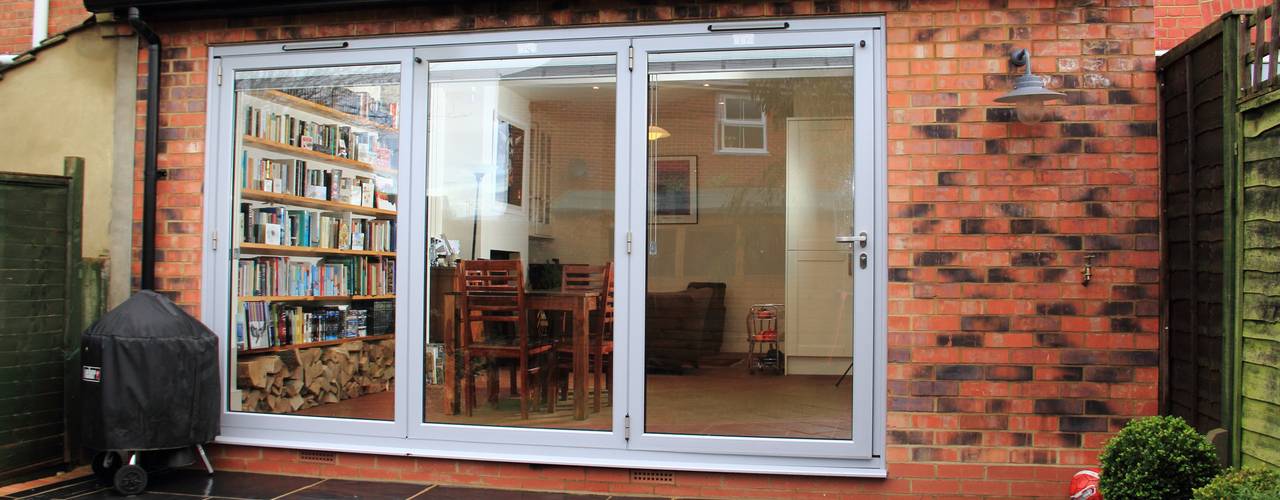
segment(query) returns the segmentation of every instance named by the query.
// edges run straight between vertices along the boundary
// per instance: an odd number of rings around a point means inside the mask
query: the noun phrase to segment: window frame
[[[768,130],[767,113],[764,107],[747,94],[722,92],[716,95],[716,111],[717,115],[715,135],[716,141],[716,154],[725,155],[769,155],[768,140]],[[726,146],[725,135],[726,127],[760,128],[762,141],[760,148],[735,147]],[[760,106],[760,120],[732,119],[728,118],[727,101],[731,99],[748,101],[755,103]]]
[[[399,283],[408,289],[397,294],[397,331],[411,332],[396,343],[396,377],[405,382],[396,384],[396,421],[389,422],[228,412],[227,386],[222,389],[223,429],[217,442],[228,444],[468,460],[721,472],[886,478],[885,439],[887,415],[887,250],[882,243],[872,247],[876,275],[873,350],[873,410],[870,415],[870,458],[831,456],[808,457],[693,451],[654,451],[571,442],[575,438],[512,442],[495,435],[495,440],[451,439],[441,435],[425,436],[411,432],[413,410],[409,402],[414,378],[421,386],[421,373],[412,371],[415,358],[420,366],[421,346],[409,347],[425,333],[425,243],[401,230]],[[565,42],[586,43],[679,36],[707,36],[710,27],[742,30],[719,34],[746,41],[755,33],[767,33],[777,21],[674,23],[644,26],[557,28],[345,39],[345,48],[285,52],[283,42],[210,46],[206,107],[204,219],[206,230],[202,253],[202,278],[205,290],[200,299],[202,318],[226,342],[230,308],[230,244],[216,242],[216,234],[224,232],[233,185],[219,166],[229,165],[234,151],[229,136],[234,112],[234,77],[226,70],[238,68],[264,69],[351,64],[372,64],[371,55],[381,54],[402,64],[401,104],[416,103],[401,115],[400,186],[401,227],[425,220],[425,203],[414,203],[414,193],[425,193],[425,177],[421,171],[426,113],[415,106],[426,84],[415,81],[423,65],[414,60],[415,50],[475,47],[491,44],[512,44],[520,51],[536,45]],[[873,242],[887,242],[887,166],[884,16],[788,19],[787,33],[849,34],[850,30],[864,31],[874,62],[876,216]],[[616,173],[620,183],[644,173],[644,165],[619,165]],[[219,369],[223,381],[228,380],[228,353],[223,343]],[[625,412],[615,406],[615,433],[625,429],[619,426]],[[619,117],[618,133],[635,134]],[[628,374],[614,372],[620,384]],[[627,241],[618,241],[615,248],[623,249]]]

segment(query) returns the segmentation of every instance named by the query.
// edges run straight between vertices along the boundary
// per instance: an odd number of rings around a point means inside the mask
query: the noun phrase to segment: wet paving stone
[[[365,500],[405,500],[429,488],[431,485],[384,482],[376,482],[330,479],[287,495],[283,499],[294,500],[356,499]]]

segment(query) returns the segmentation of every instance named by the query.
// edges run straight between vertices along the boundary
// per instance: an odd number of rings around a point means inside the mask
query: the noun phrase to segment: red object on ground
[[[1075,473],[1069,485],[1069,495],[1071,500],[1103,500],[1099,485],[1100,479],[1099,471],[1095,469],[1086,469]]]

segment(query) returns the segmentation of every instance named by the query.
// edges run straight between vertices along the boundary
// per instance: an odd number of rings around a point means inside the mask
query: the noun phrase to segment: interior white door
[[[846,244],[836,242],[835,236],[853,234],[853,188],[851,171],[853,151],[852,120],[847,117],[832,118],[791,118],[786,121],[786,297],[787,313],[785,318],[787,374],[842,374],[851,357],[853,294],[853,255]]]

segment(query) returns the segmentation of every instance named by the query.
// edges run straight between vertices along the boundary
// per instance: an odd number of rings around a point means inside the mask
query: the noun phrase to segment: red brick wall
[[[972,495],[1062,497],[1071,471],[1093,465],[1104,441],[1130,418],[1157,412],[1158,199],[1153,6],[1150,0],[920,0],[832,1],[709,3],[621,2],[609,8],[569,2],[562,10],[546,10],[546,3],[523,2],[276,18],[157,25],[167,47],[163,66],[160,165],[171,173],[159,186],[157,284],[190,310],[197,311],[201,292],[200,264],[207,45],[213,43],[559,25],[610,24],[689,19],[887,13],[890,227],[888,481],[677,473],[677,486],[692,495],[794,497],[793,491],[898,493],[909,497]],[[297,469],[285,451],[225,447],[219,459],[223,467],[527,487],[667,494],[665,490],[633,484],[616,470],[343,456],[336,467]],[[1052,85],[1069,95],[1050,122],[1032,126],[1015,123],[1011,110],[991,102],[1011,85],[1006,56],[1015,46],[1032,49],[1034,71],[1052,76]],[[1095,255],[1092,285],[1079,284],[1085,255]]]
[[[1155,7],[1156,24],[1155,31],[1157,50],[1169,50],[1217,19],[1223,14],[1235,9],[1253,9],[1268,2],[1256,0],[1157,0]]]
[[[0,0],[0,54],[16,54],[31,48],[33,2],[29,0]],[[91,15],[83,7],[83,0],[49,0],[49,20],[48,35],[52,36],[81,23]]]

